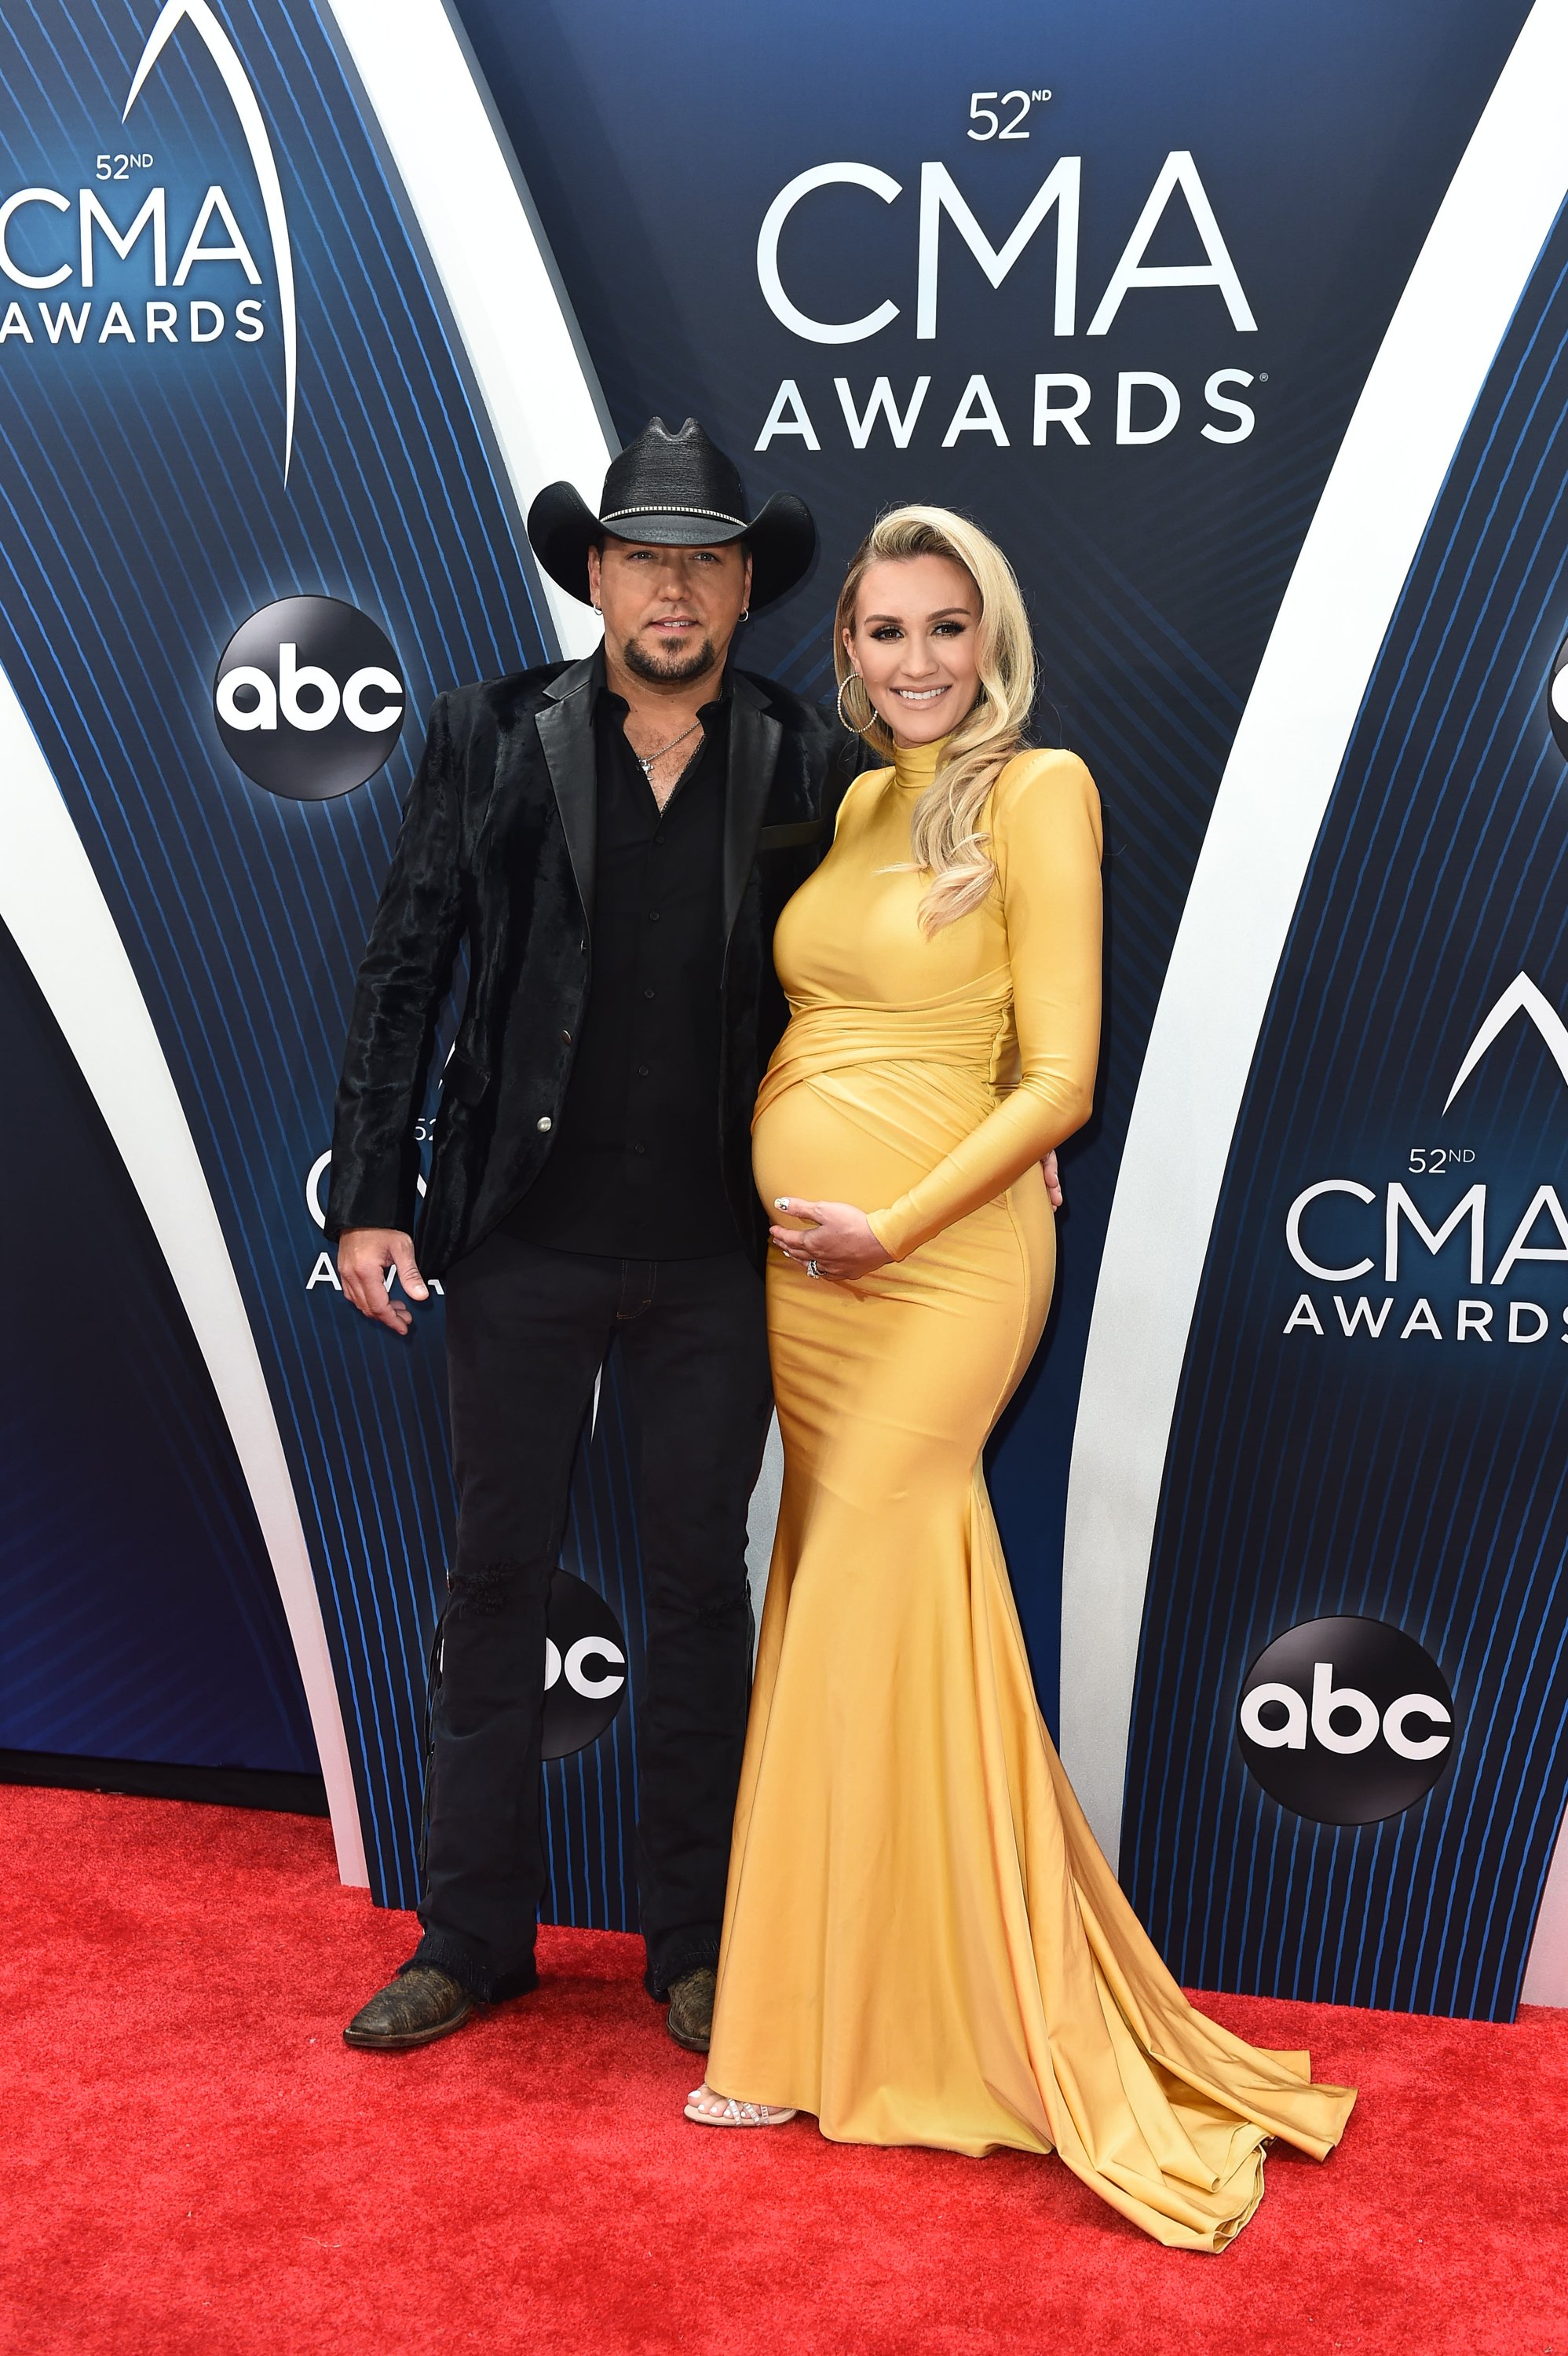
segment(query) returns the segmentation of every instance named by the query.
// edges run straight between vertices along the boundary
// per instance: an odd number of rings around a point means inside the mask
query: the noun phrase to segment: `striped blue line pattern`
[[[1568,1269],[1550,1219],[1537,1221],[1528,1258],[1496,1290],[1489,1281],[1538,1185],[1563,1183],[1568,1092],[1540,1035],[1516,1022],[1444,1117],[1445,1099],[1481,1019],[1521,970],[1560,1008],[1568,1005],[1568,793],[1545,711],[1549,667],[1568,626],[1568,227],[1560,221],[1541,259],[1456,456],[1400,604],[1339,776],[1261,1036],[1193,1323],[1155,1547],[1129,1762],[1125,1873],[1130,1892],[1179,1974],[1189,1984],[1490,2019],[1512,2017],[1568,1778],[1568,1453],[1564,1452]],[[1336,1613],[1399,1625],[1437,1660],[1456,1696],[1457,1732],[1446,1771],[1426,1800],[1400,1816],[1360,1829],[1315,1824],[1276,1806],[1246,1775],[1234,1735],[1244,1674],[1266,1644],[1295,1624]],[[1484,1280],[1470,1276],[1467,1232],[1433,1257],[1406,1236],[1397,1281],[1383,1280],[1383,1192],[1398,1180],[1435,1226],[1474,1183],[1488,1189]],[[1378,1193],[1371,1208],[1342,1196],[1313,1215],[1308,1255],[1327,1266],[1375,1265],[1355,1281],[1315,1282],[1285,1252],[1285,1215],[1300,1190],[1326,1177],[1352,1177]],[[1343,1335],[1334,1295],[1392,1305],[1380,1337]],[[1542,1342],[1509,1342],[1509,1301],[1530,1299],[1551,1319]],[[1460,1298],[1489,1303],[1491,1339],[1456,1339]],[[1412,1150],[1474,1155],[1435,1177],[1412,1174]],[[1400,1337],[1423,1296],[1445,1338]],[[1283,1330],[1305,1291],[1327,1331]]]
[[[101,882],[180,1089],[251,1315],[313,1553],[356,1769],[374,1894],[385,1903],[412,1902],[426,1657],[453,1522],[438,1310],[400,1346],[362,1323],[326,1283],[305,1289],[322,1241],[304,1204],[304,1175],[325,1144],[351,986],[418,746],[417,718],[387,769],[360,790],[324,806],[278,801],[241,778],[219,745],[209,701],[216,660],[235,626],[265,603],[297,591],[337,595],[376,618],[400,651],[416,714],[441,688],[543,659],[542,605],[435,287],[326,32],[312,8],[229,0],[221,12],[251,75],[280,162],[297,274],[301,358],[295,447],[287,490],[282,482],[282,362],[267,236],[242,139],[210,59],[187,33],[177,36],[123,128],[120,112],[155,11],[145,0],[17,0],[0,28],[0,167],[6,187],[93,188],[123,229],[154,183],[169,190],[171,272],[208,186],[222,184],[266,283],[252,287],[239,262],[198,263],[184,289],[154,289],[147,238],[121,262],[100,238],[97,284],[18,297],[32,336],[0,341],[0,649]],[[632,1780],[628,1720],[553,1798],[559,1902],[615,1926],[627,1917],[625,1841],[608,1836]],[[603,1418],[606,1461],[579,1490],[576,1568],[619,1597],[635,1554],[602,1562],[600,1546],[625,1547],[625,1517],[582,1505],[624,1491]],[[195,295],[232,307],[255,296],[266,331],[259,345],[189,343],[184,306]],[[32,208],[11,224],[11,253],[39,273],[75,251],[74,221]],[[114,297],[136,327],[154,292],[178,300],[180,346],[96,341]],[[36,305],[94,305],[80,345],[49,342]],[[95,179],[94,157],[129,147],[155,160],[123,183]]]

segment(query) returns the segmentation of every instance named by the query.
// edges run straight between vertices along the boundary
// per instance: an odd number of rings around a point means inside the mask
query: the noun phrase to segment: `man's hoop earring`
[[[741,610],[739,618],[739,622],[743,623],[749,619],[750,614],[749,606]]]
[[[836,701],[839,721],[847,728],[863,737],[876,723],[877,715],[871,703],[861,675],[857,671],[851,671],[840,683]],[[866,707],[866,718],[862,721],[855,719],[845,708],[845,694],[852,686],[859,686]]]

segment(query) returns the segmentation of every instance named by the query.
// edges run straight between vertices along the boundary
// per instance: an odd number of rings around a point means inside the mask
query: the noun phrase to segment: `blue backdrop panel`
[[[1105,1041],[1096,1118],[1063,1154],[1068,1194],[1051,1332],[993,1451],[992,1485],[1043,1705],[1055,1723],[1062,1518],[1075,1407],[1102,1243],[1127,1119],[1176,926],[1238,718],[1318,491],[1400,290],[1526,8],[1398,0],[1373,12],[1341,0],[1308,12],[1209,0],[1177,12],[1143,4],[1051,11],[1002,0],[961,25],[939,10],[890,19],[812,0],[775,13],[698,1],[679,27],[628,0],[594,6],[458,0],[458,10],[522,163],[621,434],[659,410],[673,423],[695,410],[741,461],[756,496],[787,487],[811,501],[823,551],[808,582],[751,627],[745,660],[813,694],[831,692],[831,608],[847,558],[881,505],[912,498],[958,505],[999,536],[1019,571],[1046,676],[1037,733],[1083,754],[1105,798],[1109,937]],[[1258,327],[1239,334],[1215,288],[1134,290],[1104,337],[1085,331],[1169,152],[1192,154]],[[935,337],[919,337],[915,284],[922,164],[943,163],[997,249],[1062,155],[1083,158],[1075,333],[1053,333],[1057,234],[1049,221],[996,289],[948,220],[942,230]],[[757,233],[777,193],[806,168],[847,157],[891,176],[903,192],[888,205],[859,187],[827,187],[802,199],[779,246],[785,291],[813,318],[852,322],[891,300],[901,315],[870,338],[828,346],[791,334],[763,300]],[[1179,389],[1183,413],[1168,438],[1142,447],[1115,440],[1118,374],[1161,372]],[[1079,373],[1092,391],[1080,447],[1059,426],[1033,444],[1033,379],[1038,371]],[[1249,373],[1256,429],[1233,445],[1203,439],[1206,380],[1231,367]],[[858,419],[884,375],[902,417],[923,374],[931,380],[903,451],[882,417],[857,451],[835,384],[843,378]],[[970,92],[1017,86],[1050,100],[992,112],[1023,136],[971,139]],[[1195,227],[1178,196],[1147,252],[1153,264],[1201,260]],[[795,382],[820,447],[788,433],[756,449],[783,380]],[[974,374],[984,375],[1003,432],[949,429]]]
[[[746,635],[741,659],[826,696],[832,601],[845,559],[880,506],[921,498],[967,508],[1016,558],[1046,664],[1039,730],[1089,759],[1107,807],[1108,1014],[1098,1114],[1065,1155],[1069,1200],[1053,1331],[994,1449],[993,1483],[1045,1706],[1054,1711],[1066,1470],[1104,1235],[1150,1027],[1221,774],[1315,503],[1414,259],[1527,11],[1523,0],[1331,0],[1312,13],[1203,0],[1178,15],[1132,0],[1054,16],[1007,0],[960,25],[931,8],[899,25],[812,0],[773,16],[698,0],[677,27],[630,3],[456,1],[622,432],[696,412],[741,462],[753,495],[804,493],[823,528],[816,572]],[[254,1326],[322,1598],[378,1898],[412,1899],[426,1660],[452,1526],[437,1301],[397,1344],[343,1302],[316,1223],[349,991],[432,695],[551,652],[545,605],[462,341],[328,10],[297,0],[224,0],[216,9],[276,156],[298,297],[298,396],[285,474],[285,278],[244,126],[198,28],[183,21],[122,121],[157,0],[23,0],[0,27],[0,204],[15,195],[0,254],[0,651],[119,926],[189,1119]],[[1442,1111],[1470,1040],[1521,972],[1546,1028],[1568,999],[1552,824],[1562,773],[1542,697],[1568,613],[1556,581],[1558,257],[1544,261],[1445,491],[1361,719],[1288,950],[1232,1156],[1173,1437],[1136,1716],[1128,1858],[1135,1894],[1189,1977],[1487,2011],[1510,2007],[1562,1785],[1547,1730],[1562,1716],[1554,1365],[1568,1263],[1505,1257],[1509,1232],[1553,1169],[1558,1068],[1521,1014]],[[0,1015],[19,1087],[76,1173],[52,1204],[17,1175],[14,1215],[53,1236],[102,1205],[146,1323],[148,1359],[102,1342],[98,1461],[58,1399],[69,1365],[38,1290],[12,1361],[14,1482],[27,1508],[0,1558],[17,1644],[0,1740],[265,1766],[309,1757],[257,1532],[182,1312],[26,975],[0,957]],[[1247,1666],[1285,1628],[1324,1614],[1386,1618],[1423,1643],[1454,1691],[1457,1739],[1432,1794],[1401,1819],[1352,1833],[1284,1814],[1247,1779],[1233,1719]],[[222,748],[211,705],[219,654],[260,608],[302,594],[344,600],[387,634],[411,716],[384,771],[334,801],[290,801],[249,782]],[[620,1927],[632,1922],[635,1751],[626,1707],[600,1740],[547,1772],[553,1911]],[[634,1702],[644,1665],[632,1429],[612,1357],[574,1488],[565,1556],[615,1612]],[[1413,1240],[1381,1290],[1381,1224],[1393,1183],[1431,1220],[1484,1184],[1485,1269]],[[1328,1176],[1371,1192],[1317,1198],[1303,1217],[1319,1268],[1373,1262],[1364,1285],[1321,1281],[1285,1248],[1288,1205]],[[758,237],[783,191],[825,165],[860,176],[794,189],[770,297]],[[1207,283],[1113,285],[1129,255],[1147,272],[1205,264]],[[176,1620],[189,1708],[156,1666]],[[1551,1321],[1542,1342],[1506,1338],[1524,1301]],[[1490,1338],[1457,1336],[1463,1301],[1491,1306]],[[1059,204],[1002,252],[1048,183]],[[1476,1157],[1431,1174],[1434,1145]],[[1404,1330],[1418,1297],[1439,1335]],[[127,1527],[104,1537],[116,1481]]]
[[[11,13],[0,33],[0,161],[6,188],[93,189],[123,234],[152,185],[166,187],[170,275],[209,185],[221,185],[264,283],[256,289],[240,262],[199,262],[177,298],[179,344],[97,340],[116,298],[138,334],[155,288],[150,235],[121,260],[100,233],[95,284],[16,295],[31,334],[0,345],[0,652],[69,803],[133,960],[190,1119],[251,1311],[315,1561],[355,1762],[374,1893],[411,1901],[425,1663],[451,1531],[439,1309],[421,1316],[406,1345],[368,1327],[314,1271],[321,1244],[305,1203],[305,1175],[326,1145],[348,998],[420,735],[417,715],[388,768],[360,790],[323,805],[279,800],[242,778],[219,744],[210,701],[217,659],[238,624],[272,600],[301,591],[339,596],[376,618],[398,649],[416,716],[438,689],[544,658],[534,584],[437,295],[333,45],[313,9],[238,5],[224,11],[281,156],[297,287],[301,359],[293,457],[285,486],[279,295],[256,179],[215,65],[187,27],[176,36],[123,127],[121,113],[155,9],[108,0],[85,12],[46,4]],[[12,220],[8,252],[35,277],[73,260],[77,224],[35,205]],[[253,296],[267,332],[259,343],[189,343],[186,304],[198,296],[225,309]],[[156,1756],[202,1759],[211,1708],[193,1656],[190,1725],[165,1719]],[[75,1475],[69,1421],[38,1433],[37,1482],[63,1491]],[[603,1742],[576,1772],[594,1823],[621,1762]],[[69,1618],[103,1602],[117,1575],[110,1555],[81,1565]],[[93,304],[80,341],[50,342],[37,305]],[[599,1919],[625,1920],[619,1853],[595,1886]],[[128,148],[152,160],[123,182],[98,180],[94,158]],[[11,1591],[38,1606],[32,1563],[11,1554]],[[276,1743],[258,1739],[239,1763],[271,1764]],[[176,1392],[171,1415],[199,1416],[200,1394]]]
[[[225,1424],[166,1267],[92,1099],[9,935],[0,932],[0,1053],[14,1147],[0,1171],[0,1216],[7,1237],[5,1348],[0,1354],[0,1427],[5,1510],[0,1531],[0,1748],[312,1772],[317,1761],[297,1669],[272,1572]]]
[[[1550,731],[1548,680],[1568,622],[1563,507],[1568,458],[1568,228],[1560,225],[1541,258],[1467,432],[1405,590],[1347,755],[1262,1033],[1193,1326],[1151,1580],[1129,1772],[1129,1890],[1187,1981],[1381,2006],[1511,2018],[1562,1800],[1568,1697],[1568,1418],[1563,1398],[1568,1237],[1537,1191],[1563,1182],[1568,1076],[1527,1013],[1514,1017],[1445,1109],[1475,1034],[1522,972],[1555,1010],[1568,1004],[1563,841],[1564,756]],[[1235,1739],[1235,1707],[1249,1664],[1272,1639],[1302,1622],[1339,1613],[1396,1623],[1426,1647],[1456,1697],[1451,1762],[1427,1799],[1388,1822],[1359,1828],[1315,1824],[1276,1807],[1247,1775]],[[1396,1201],[1397,1273],[1388,1259],[1389,1189],[1401,1184],[1434,1234],[1477,1184],[1486,1199],[1433,1254]],[[1321,1196],[1299,1215],[1300,1252],[1339,1280],[1315,1277],[1286,1247],[1286,1215],[1303,1191],[1332,1177],[1371,1194]]]

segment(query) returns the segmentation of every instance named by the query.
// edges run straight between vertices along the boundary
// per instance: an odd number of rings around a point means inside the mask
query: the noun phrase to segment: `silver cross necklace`
[[[654,765],[666,754],[684,742],[701,726],[700,719],[695,721],[678,735],[646,756],[634,754],[645,776],[651,783],[651,774]]]

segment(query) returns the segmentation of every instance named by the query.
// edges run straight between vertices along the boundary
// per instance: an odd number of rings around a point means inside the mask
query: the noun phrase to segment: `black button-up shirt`
[[[720,1141],[722,853],[729,734],[729,691],[699,712],[702,733],[692,759],[662,812],[624,734],[627,703],[602,689],[593,718],[597,776],[597,845],[590,991],[555,1140],[541,1175],[503,1224],[524,1240],[556,1248],[635,1258],[696,1258],[738,1248],[740,1240],[722,1183]]]

